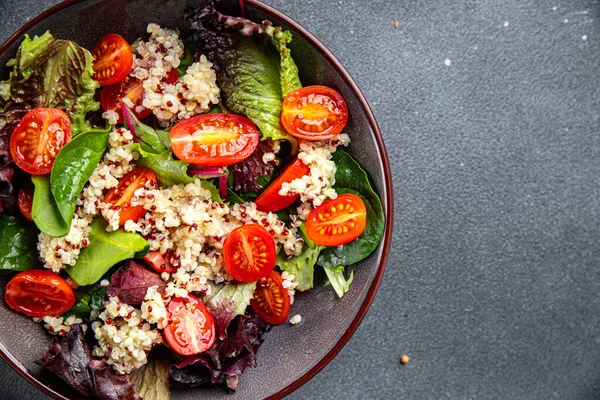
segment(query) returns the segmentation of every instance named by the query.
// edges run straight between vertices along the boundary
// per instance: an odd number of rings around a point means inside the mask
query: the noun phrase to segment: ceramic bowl
[[[306,382],[324,367],[345,345],[364,317],[375,295],[385,267],[392,232],[393,208],[391,174],[382,137],[373,115],[364,97],[348,73],[335,57],[311,34],[301,26],[278,11],[255,0],[245,0],[246,16],[258,22],[267,19],[292,31],[294,37],[291,48],[303,85],[320,84],[330,86],[340,91],[349,105],[350,119],[345,131],[353,140],[348,150],[368,172],[382,201],[386,219],[386,232],[378,249],[367,259],[354,266],[355,276],[351,289],[342,299],[338,299],[331,287],[323,287],[325,278],[317,276],[315,290],[298,295],[292,311],[302,315],[304,323],[294,326],[284,324],[273,328],[258,353],[258,367],[245,371],[240,380],[238,391],[231,396],[219,389],[196,388],[172,393],[172,400],[185,400],[194,398],[229,399],[246,399],[281,398]],[[73,40],[89,49],[104,34],[118,32],[131,42],[144,35],[147,24],[153,22],[186,32],[184,9],[199,6],[200,0],[76,0],[61,3],[32,20],[0,47],[0,78],[5,79],[8,73],[5,63],[14,56],[24,34],[40,34],[49,29],[56,38]],[[0,356],[27,380],[50,396],[61,400],[79,397],[56,378],[44,371],[34,362],[41,357],[50,339],[41,326],[34,324],[30,318],[11,311],[2,300],[0,304]],[[222,0],[217,7],[223,12],[236,15],[240,12],[237,0]],[[0,281],[0,292],[3,296],[5,281]]]

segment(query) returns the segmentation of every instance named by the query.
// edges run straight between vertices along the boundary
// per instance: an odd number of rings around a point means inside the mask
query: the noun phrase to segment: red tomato
[[[250,305],[257,314],[267,322],[274,325],[283,323],[287,319],[290,308],[290,297],[288,291],[283,286],[283,280],[281,276],[276,270],[272,270],[269,275],[258,281],[253,297],[250,301]]]
[[[149,116],[152,112],[151,110],[142,106],[144,91],[142,84],[142,81],[134,77],[128,76],[119,83],[103,88],[100,94],[100,99],[101,105],[104,111],[114,110],[119,116],[118,124],[123,124],[123,116],[121,108],[121,102],[123,98],[128,98],[133,104],[133,112],[138,119],[143,119]]]
[[[145,256],[143,258],[156,272],[161,273],[166,272],[170,274],[176,272],[178,268],[173,265],[173,256],[177,254],[172,251],[173,250],[168,250],[164,255],[158,251],[151,251]]]
[[[360,236],[363,232],[366,226],[367,217],[365,204],[360,197],[353,194],[341,194],[335,199],[329,200],[325,202],[320,206],[312,210],[309,214],[306,221],[306,233],[309,239],[319,245],[328,246],[338,246],[351,242]]]
[[[50,173],[55,159],[59,151],[71,138],[71,123],[68,115],[59,109],[51,108],[37,108],[28,112],[21,120],[13,132],[10,139],[10,146],[11,154],[17,165],[23,170],[34,175],[41,175]]]
[[[19,191],[18,198],[18,206],[23,216],[30,221],[33,221],[31,214],[34,191],[33,188],[24,188]]]
[[[94,58],[93,69],[95,73],[92,77],[102,86],[106,86],[115,84],[127,77],[131,70],[133,61],[131,48],[128,42],[121,36],[117,34],[108,34],[101,38],[94,46],[91,50],[91,53]]]
[[[348,117],[348,109],[345,101],[339,92],[327,87],[318,85],[301,88],[288,94],[283,102],[282,108],[281,121],[286,131],[297,138],[316,141],[330,138],[340,133],[347,123]]]
[[[188,298],[176,298],[171,301],[167,307],[168,323],[164,330],[164,337],[171,348],[176,352],[184,356],[188,356],[200,353],[209,349],[213,344],[215,340],[215,327],[212,315],[206,307],[200,300],[190,294]]]
[[[4,298],[8,305],[13,309],[32,317],[57,316],[69,310],[73,305],[75,301],[75,296],[73,290],[64,279],[48,270],[28,270],[15,275],[7,284]]]
[[[276,248],[274,239],[268,231],[262,227],[256,224],[248,224],[235,229],[224,241],[222,253],[226,268],[230,275],[235,279],[242,282],[251,282],[256,281],[268,275],[270,271],[274,268],[276,260]]]
[[[179,122],[170,131],[171,142],[173,151],[178,158],[189,163],[205,166],[224,166],[240,162],[249,157],[259,144],[259,132],[257,128],[251,121],[244,117],[232,114],[203,114]]]
[[[309,175],[310,171],[309,167],[305,164],[300,159],[296,158],[286,168],[261,194],[255,201],[258,210],[265,212],[276,212],[284,209],[290,206],[295,202],[299,195],[295,194],[289,194],[285,196],[281,196],[279,193],[284,183],[291,183],[294,179],[301,178],[306,175]]]
[[[153,186],[157,186],[157,180],[155,174],[150,168],[137,168],[130,172],[119,180],[118,186],[110,189],[107,193],[103,202],[110,203],[115,207],[120,207],[120,226],[124,225],[127,220],[137,221],[147,213],[146,209],[141,205],[131,206],[130,202],[136,190],[146,186],[147,182],[153,182]]]

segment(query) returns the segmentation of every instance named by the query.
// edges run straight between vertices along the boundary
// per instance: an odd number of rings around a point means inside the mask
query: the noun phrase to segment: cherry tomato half
[[[329,200],[325,202],[320,206],[312,210],[309,214],[306,221],[306,233],[309,239],[319,245],[328,246],[337,246],[351,242],[360,236],[363,232],[366,226],[367,217],[365,204],[360,197],[353,194],[341,194],[335,199]]]
[[[203,114],[179,122],[170,130],[170,135],[173,152],[181,160],[194,164],[205,166],[224,166],[240,162],[249,157],[259,144],[259,132],[256,126],[247,118],[232,114]]]
[[[128,42],[121,36],[117,34],[108,34],[101,38],[90,51],[94,58],[93,69],[95,73],[92,77],[102,86],[106,86],[115,84],[127,77],[131,70],[133,61],[131,48]]]
[[[347,105],[340,93],[328,87],[316,85],[302,88],[288,94],[283,102],[282,108],[281,121],[286,131],[297,138],[316,141],[330,138],[340,133],[347,123],[348,117],[348,110]]]
[[[285,196],[280,195],[279,193],[284,183],[291,183],[294,179],[301,178],[306,175],[309,175],[310,171],[309,167],[304,162],[297,158],[286,167],[286,168],[258,197],[255,201],[256,206],[259,211],[268,212],[276,212],[284,209],[292,205],[300,195],[294,194],[289,194]]]
[[[12,309],[32,317],[57,316],[69,310],[73,305],[75,301],[75,296],[73,290],[64,279],[50,271],[46,270],[28,270],[15,275],[8,283],[6,287],[5,300]]]
[[[175,273],[178,269],[178,267],[173,265],[173,255],[175,254],[172,250],[168,250],[164,255],[158,251],[150,251],[147,255],[143,257],[143,260],[151,266],[156,272],[161,273],[166,272],[170,274]]]
[[[237,228],[225,239],[222,251],[226,269],[233,278],[242,282],[251,282],[256,281],[266,276],[274,268],[276,260],[276,247],[274,239],[268,231],[259,225],[255,224],[249,224]]]
[[[120,226],[124,225],[127,220],[137,221],[147,213],[146,209],[141,205],[132,206],[130,203],[135,191],[140,188],[145,187],[148,181],[152,181],[156,187],[157,181],[155,174],[151,169],[142,167],[135,169],[120,179],[118,185],[108,191],[103,202],[112,204],[115,207],[120,207]]]
[[[288,291],[283,286],[283,280],[281,276],[276,270],[272,270],[269,275],[258,281],[253,297],[250,301],[250,305],[257,314],[267,322],[274,325],[283,323],[287,319],[290,308],[290,297]]]
[[[68,115],[61,110],[53,108],[37,108],[28,112],[21,120],[13,132],[10,139],[10,146],[11,154],[17,165],[23,170],[34,175],[41,175],[50,173],[55,159],[59,151],[71,138],[71,123]]]
[[[123,98],[127,98],[132,102],[133,106],[132,110],[136,117],[141,120],[152,114],[152,111],[142,105],[144,93],[144,89],[142,85],[142,81],[134,77],[129,76],[117,84],[104,87],[100,94],[100,99],[101,105],[104,111],[115,111],[119,116],[118,124],[123,124],[123,116],[121,108],[121,103]]]
[[[33,188],[23,188],[19,191],[18,198],[18,206],[23,216],[28,220],[33,222],[32,215],[31,217],[33,198],[34,192]]]
[[[174,298],[167,307],[168,323],[164,330],[164,337],[171,348],[176,352],[184,356],[188,356],[207,351],[213,344],[216,338],[214,321],[212,315],[206,307],[200,300],[190,294],[188,298]]]

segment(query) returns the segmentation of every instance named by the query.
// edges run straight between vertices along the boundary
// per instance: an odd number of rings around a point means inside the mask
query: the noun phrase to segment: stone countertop
[[[266,0],[313,32],[345,65],[367,97],[377,117],[387,145],[394,174],[396,216],[391,256],[380,290],[364,322],[340,354],[317,376],[291,395],[290,399],[448,399],[593,399],[600,393],[600,199],[600,80],[596,71],[600,62],[600,5],[594,0],[466,0],[447,2],[436,0],[318,0]],[[55,4],[56,0],[1,0],[0,42],[31,18]],[[0,362],[0,391],[2,399],[41,399],[46,397]],[[399,358],[404,352],[412,357],[408,364],[400,365]]]

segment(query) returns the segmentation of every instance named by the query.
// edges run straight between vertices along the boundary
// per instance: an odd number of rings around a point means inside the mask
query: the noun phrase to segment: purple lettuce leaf
[[[256,282],[245,283],[237,282],[232,282],[228,284],[211,285],[210,295],[202,296],[202,301],[212,314],[214,321],[218,340],[224,340],[226,336],[226,331],[231,321],[238,315],[243,315],[249,305],[256,287]]]
[[[203,385],[220,386],[233,393],[237,388],[239,377],[247,367],[256,367],[256,353],[264,340],[265,333],[269,331],[271,326],[265,322],[250,309],[246,314],[237,316],[229,325],[227,337],[223,340],[219,340],[206,352],[187,358],[183,361],[170,367],[171,378],[181,386],[192,387]]]
[[[148,288],[154,286],[158,286],[158,291],[162,292],[166,286],[166,283],[157,272],[151,271],[143,266],[133,261],[129,261],[127,265],[118,269],[111,277],[111,282],[106,293],[110,297],[117,297],[123,302],[132,305],[137,305],[143,302]]]
[[[101,400],[141,400],[141,397],[137,393],[134,385],[131,381],[129,375],[118,375],[108,366],[106,364],[104,360],[91,360],[88,365],[93,375],[96,388],[96,396]]]
[[[280,165],[280,161],[277,157],[272,161],[265,163],[262,156],[266,153],[274,153],[273,145],[271,141],[263,140],[259,144],[253,154],[242,162],[234,164],[229,167],[231,171],[233,180],[233,189],[238,192],[246,192],[250,190],[259,192],[262,188],[258,182],[260,177],[268,177],[272,175],[276,167]]]
[[[38,363],[61,379],[78,392],[86,396],[93,396],[95,392],[93,380],[87,365],[91,360],[91,355],[89,346],[86,340],[80,323],[72,326],[70,333],[65,338],[61,340],[54,337],[49,347],[45,350],[43,358]]]

